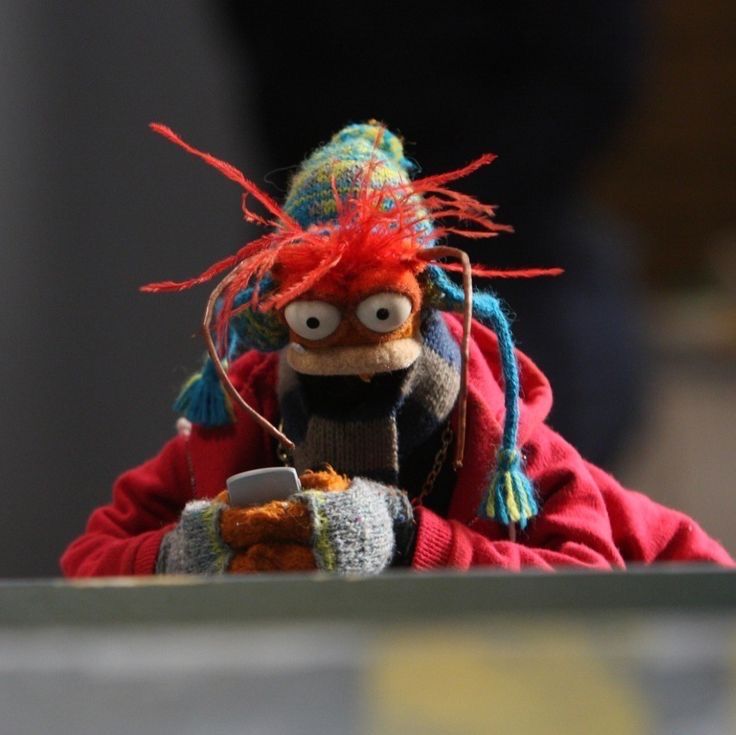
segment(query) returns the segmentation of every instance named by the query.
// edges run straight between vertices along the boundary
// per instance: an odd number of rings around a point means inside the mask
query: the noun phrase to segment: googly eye
[[[386,333],[393,331],[405,323],[412,311],[412,303],[409,298],[401,294],[388,292],[375,294],[363,300],[356,309],[356,315],[363,325],[375,332]]]
[[[341,313],[334,305],[321,301],[314,301],[298,300],[287,305],[284,310],[284,317],[289,327],[299,336],[311,340],[320,340],[332,334],[337,328],[341,320]]]

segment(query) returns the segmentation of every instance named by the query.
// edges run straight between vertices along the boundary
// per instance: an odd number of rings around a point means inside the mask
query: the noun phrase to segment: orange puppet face
[[[287,360],[297,372],[315,375],[359,375],[364,377],[409,367],[417,358],[421,350],[419,319],[422,300],[421,289],[416,277],[405,268],[369,269],[351,274],[344,272],[323,280],[301,297],[287,304],[281,313],[290,331],[290,343],[287,349]]]

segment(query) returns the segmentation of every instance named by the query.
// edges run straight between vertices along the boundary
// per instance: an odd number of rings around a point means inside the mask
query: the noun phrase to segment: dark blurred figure
[[[634,2],[587,2],[558,3],[512,2],[446,6],[438,13],[425,4],[313,2],[287,8],[275,3],[220,2],[222,13],[257,99],[243,100],[249,116],[258,109],[260,132],[274,173],[270,179],[285,189],[291,167],[347,122],[378,118],[405,137],[408,157],[415,157],[427,174],[453,169],[486,151],[496,152],[500,159],[462,185],[483,200],[500,204],[498,220],[515,226],[516,235],[465,247],[474,260],[500,266],[563,266],[567,273],[561,279],[492,283],[518,317],[514,326],[517,343],[542,366],[557,393],[551,424],[596,463],[610,468],[637,418],[643,365],[629,239],[589,206],[579,188],[585,165],[607,142],[631,100],[639,64],[642,30],[641,6]]]

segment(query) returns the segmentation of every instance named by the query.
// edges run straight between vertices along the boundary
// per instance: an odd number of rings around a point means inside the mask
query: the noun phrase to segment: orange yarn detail
[[[227,508],[221,513],[220,528],[223,540],[232,548],[239,549],[266,542],[308,544],[311,538],[311,526],[307,508],[301,503],[294,501],[273,501],[264,505],[250,508]]]
[[[222,503],[226,505],[230,505],[230,499],[228,490],[223,490],[211,500],[215,503]]]
[[[309,547],[291,544],[257,544],[246,552],[236,555],[230,563],[229,572],[238,573],[281,571],[307,571],[316,569],[313,553]]]
[[[300,476],[300,480],[304,489],[310,490],[333,491],[342,491],[347,490],[350,485],[350,481],[348,477],[338,473],[328,464],[326,470],[318,471],[307,470]]]

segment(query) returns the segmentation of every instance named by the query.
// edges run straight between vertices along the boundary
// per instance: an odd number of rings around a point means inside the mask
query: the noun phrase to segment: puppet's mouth
[[[335,347],[319,349],[308,349],[296,343],[290,343],[286,352],[286,357],[289,364],[296,372],[309,375],[357,375],[364,376],[401,370],[410,367],[420,355],[422,347],[420,342],[413,338],[401,338],[374,345]]]

